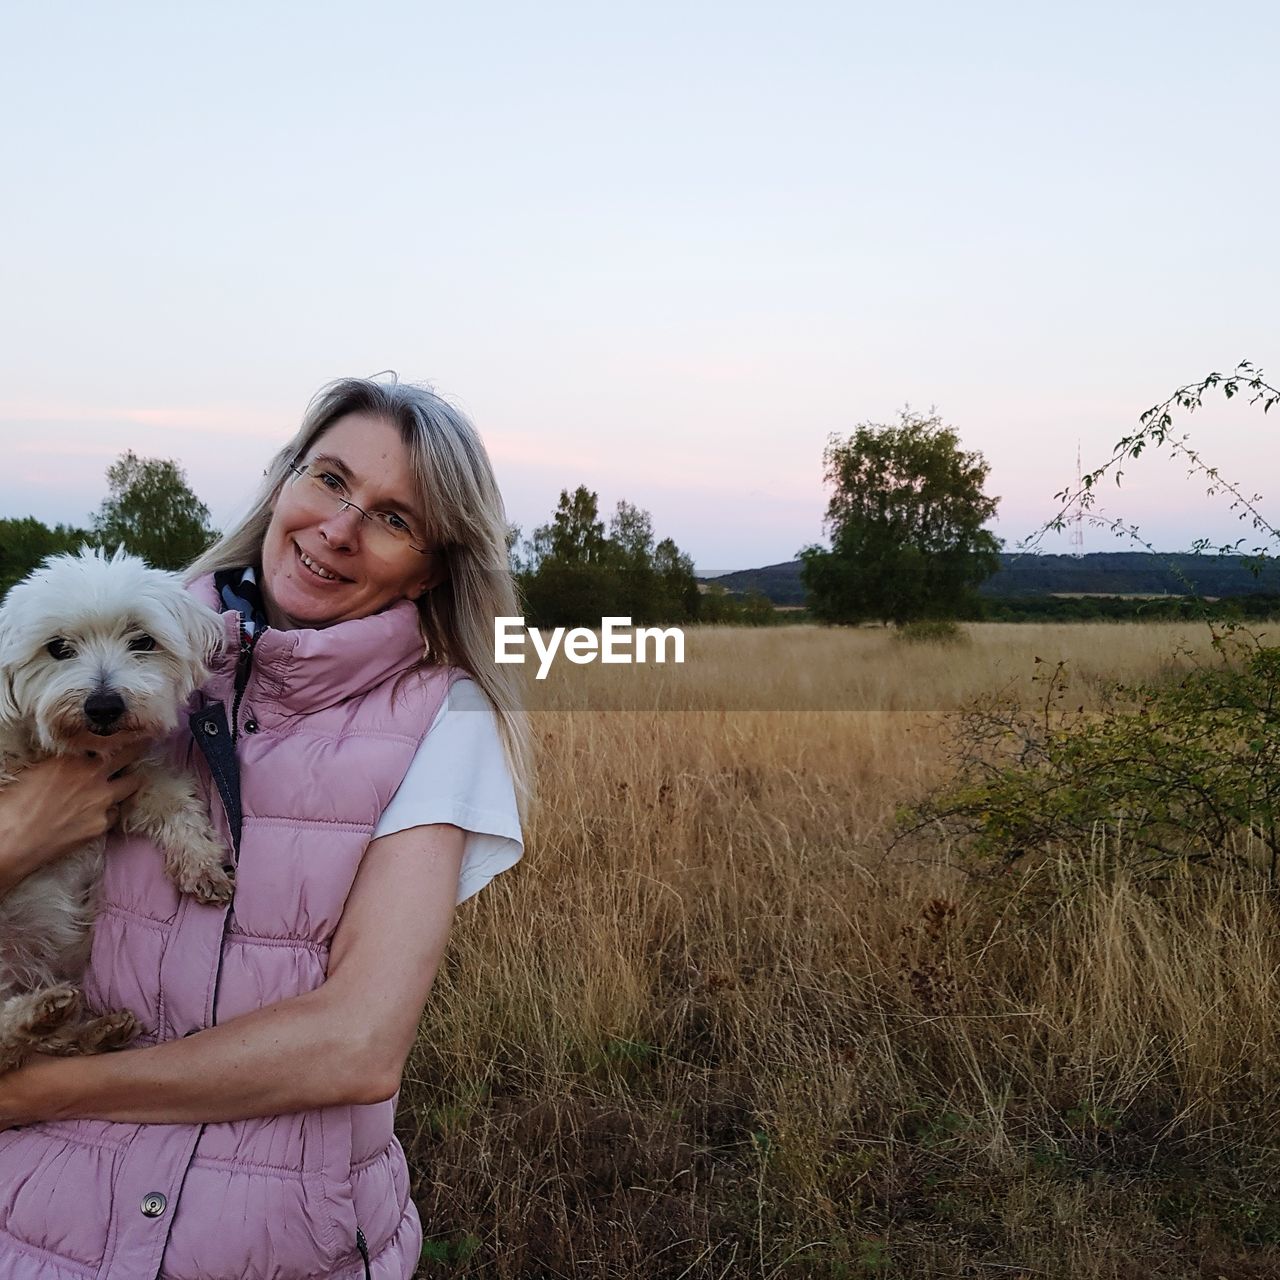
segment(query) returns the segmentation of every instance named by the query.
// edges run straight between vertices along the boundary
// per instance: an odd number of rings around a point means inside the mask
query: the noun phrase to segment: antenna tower
[[[1069,538],[1072,556],[1078,558],[1084,555],[1083,522],[1083,488],[1080,443],[1078,439],[1077,446],[1077,481],[1076,496],[1070,517],[1071,527]]]

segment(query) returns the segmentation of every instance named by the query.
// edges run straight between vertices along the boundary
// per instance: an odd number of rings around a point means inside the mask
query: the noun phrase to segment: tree
[[[551,523],[537,527],[519,559],[523,570],[520,583],[525,603],[525,615],[532,625],[547,626],[598,625],[601,617],[615,613],[616,578],[607,561],[607,541],[603,522],[599,519],[598,496],[581,484],[572,493],[562,489]]]
[[[209,523],[209,510],[188,487],[185,472],[173,460],[140,458],[131,449],[119,457],[107,470],[109,494],[94,517],[95,537],[107,550],[121,545],[155,567],[175,570],[184,568],[211,544],[218,534]]]
[[[648,512],[624,500],[619,502],[610,520],[608,536],[599,515],[597,494],[581,485],[574,491],[562,490],[552,522],[538,527],[512,556],[525,602],[525,619],[533,626],[598,626],[603,616],[629,616],[637,624],[680,622],[697,617],[699,597],[691,559],[669,538],[654,544],[653,521]]]
[[[701,601],[692,558],[681,551],[671,538],[663,538],[654,549],[653,565],[658,581],[659,605],[657,613],[657,621],[682,621],[698,619]]]
[[[93,539],[89,531],[59,524],[51,529],[34,517],[0,519],[0,597],[50,555],[75,551]]]
[[[620,500],[610,521],[607,543],[607,559],[617,581],[617,607],[619,615],[631,617],[634,622],[647,624],[663,617],[654,560],[652,518],[648,512],[624,500]]]
[[[563,564],[578,565],[599,563],[604,554],[606,538],[603,523],[599,520],[597,495],[580,484],[571,496],[566,489],[561,491],[559,502],[551,524],[535,532],[535,537],[545,530],[551,556]]]
[[[999,568],[999,539],[981,526],[995,514],[998,500],[982,492],[989,469],[980,453],[961,450],[958,434],[935,413],[925,416],[904,408],[896,425],[862,423],[847,440],[833,434],[824,453],[825,480],[831,492],[824,524],[832,544],[829,550],[816,545],[801,550],[802,572],[810,609],[821,621],[851,623],[875,618],[900,624],[917,619],[952,617],[968,605],[974,588]]]

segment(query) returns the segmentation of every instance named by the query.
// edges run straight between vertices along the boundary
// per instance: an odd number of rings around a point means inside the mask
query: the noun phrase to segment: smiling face
[[[340,510],[340,503],[317,491],[308,478],[289,476],[277,494],[262,548],[261,586],[270,625],[280,628],[319,628],[377,613],[402,598],[415,599],[443,578],[439,554],[424,554],[405,543],[378,536],[356,507]],[[308,464],[341,482],[341,490],[367,512],[398,511],[415,530],[423,530],[424,518],[408,450],[395,426],[381,416],[355,411],[336,420],[314,442],[299,465]]]

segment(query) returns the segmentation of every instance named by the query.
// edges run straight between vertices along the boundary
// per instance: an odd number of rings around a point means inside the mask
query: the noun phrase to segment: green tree
[[[608,562],[604,523],[599,519],[598,496],[581,484],[572,493],[562,489],[552,522],[537,527],[518,558],[523,570],[519,579],[525,604],[525,617],[531,625],[547,627],[599,624],[600,617],[615,613],[616,576]]]
[[[50,555],[76,551],[83,545],[93,540],[89,531],[60,524],[50,528],[34,517],[0,519],[0,597]]]
[[[699,617],[701,598],[691,557],[681,551],[671,538],[664,538],[655,546],[653,558],[654,570],[657,576],[659,600],[658,621],[692,621]]]
[[[724,587],[712,582],[701,595],[697,615],[700,622],[712,624],[736,624],[742,622],[742,610],[739,597],[727,591]]]
[[[812,613],[821,621],[847,623],[873,619],[903,623],[917,619],[951,617],[970,606],[973,589],[999,567],[999,539],[981,526],[994,515],[999,500],[982,492],[989,469],[980,453],[962,450],[955,429],[944,425],[937,414],[923,415],[904,409],[896,426],[863,422],[847,440],[832,435],[824,453],[825,480],[831,491],[824,525],[832,547],[809,546],[801,551],[802,575]]]
[[[655,544],[651,514],[623,499],[610,519],[608,535],[599,514],[598,496],[584,485],[571,492],[562,490],[552,522],[538,527],[512,554],[525,602],[525,615],[531,626],[598,626],[603,616],[629,616],[637,624],[686,621],[697,616],[699,598],[691,560],[668,537]]]
[[[606,555],[611,569],[616,576],[616,596],[618,615],[631,617],[635,623],[650,623],[664,617],[654,559],[652,520],[650,513],[624,500],[620,500],[610,521]]]
[[[184,568],[212,543],[218,533],[210,526],[208,509],[188,487],[185,472],[173,460],[141,458],[131,450],[120,456],[107,470],[109,493],[94,517],[95,539],[107,550],[121,545],[153,566],[173,570]]]
[[[566,565],[597,564],[604,556],[606,543],[604,525],[599,519],[597,495],[580,484],[572,494],[562,489],[557,509],[550,524],[535,532],[546,534],[545,542],[552,558]]]

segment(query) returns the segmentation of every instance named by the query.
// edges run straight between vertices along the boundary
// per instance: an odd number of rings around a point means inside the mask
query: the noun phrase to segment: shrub
[[[950,645],[968,643],[968,635],[955,621],[948,619],[922,619],[901,624],[895,629],[894,640],[905,643],[921,644]]]
[[[1045,665],[1036,678],[1044,694],[1031,709],[1006,695],[987,698],[961,712],[955,744],[959,754],[957,782],[907,814],[906,831],[932,829],[979,857],[1009,862],[1054,848],[1106,849],[1108,862],[1149,870],[1180,864],[1236,862],[1261,848],[1275,888],[1280,848],[1276,819],[1280,806],[1280,647],[1265,646],[1255,637],[1239,632],[1215,638],[1216,659],[1163,682],[1105,686],[1100,710],[1073,709],[1066,664]]]

